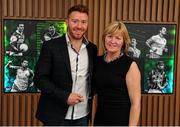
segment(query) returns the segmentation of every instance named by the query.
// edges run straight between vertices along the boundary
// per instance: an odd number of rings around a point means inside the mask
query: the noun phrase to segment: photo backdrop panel
[[[144,73],[144,92],[147,93],[173,93],[174,79],[174,59],[170,59],[172,58],[168,59],[160,59],[156,60],[150,59],[146,59]]]
[[[129,50],[129,56],[133,57],[137,63],[140,69],[142,78],[141,84],[142,86],[142,93],[173,93],[174,81],[174,68],[175,62],[174,64],[175,58],[176,34],[176,25],[172,24],[150,24],[130,23],[126,23],[129,34],[131,38],[131,44]],[[148,79],[152,81],[147,82],[148,76],[147,76],[150,70],[149,66],[150,67],[152,67],[156,65],[159,60],[160,65],[164,66],[163,69],[159,70],[160,72],[156,72],[157,78],[154,73],[153,78]],[[166,82],[160,80],[164,80],[161,73],[163,72],[164,70],[167,76],[166,80],[167,84],[163,87],[163,82]],[[154,84],[152,83],[154,80]],[[153,70],[153,68],[150,69]]]
[[[4,88],[4,92],[31,92],[29,93],[37,92],[41,92],[34,85],[33,81],[34,73],[35,66],[38,59],[43,42],[46,41],[56,38],[60,37],[65,33],[67,28],[64,21],[62,20],[58,21],[34,20],[21,20],[8,19],[4,20]]]

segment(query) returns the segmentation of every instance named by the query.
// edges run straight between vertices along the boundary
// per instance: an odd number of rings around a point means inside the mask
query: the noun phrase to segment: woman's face
[[[124,42],[123,37],[122,35],[118,34],[107,34],[105,37],[105,47],[107,51],[107,52],[112,53],[119,53],[120,55],[121,49],[122,47]]]

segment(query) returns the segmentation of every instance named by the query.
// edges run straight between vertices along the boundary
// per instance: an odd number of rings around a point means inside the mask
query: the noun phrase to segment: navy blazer
[[[38,107],[37,109],[36,116],[38,119],[44,123],[47,123],[51,125],[60,125],[61,123],[64,119],[69,106],[67,103],[67,100],[72,90],[72,79],[70,63],[67,45],[67,43],[64,35],[62,37],[45,42],[43,44],[39,58],[39,59],[36,66],[34,79],[34,83],[37,87],[37,88],[41,90],[41,94]],[[86,47],[88,52],[89,62],[89,69],[88,67],[89,74],[88,81],[88,85],[90,89],[92,88],[91,81],[93,70],[94,64],[97,54],[97,47],[92,43],[90,41]],[[90,94],[89,101],[90,106],[91,108],[92,94]]]

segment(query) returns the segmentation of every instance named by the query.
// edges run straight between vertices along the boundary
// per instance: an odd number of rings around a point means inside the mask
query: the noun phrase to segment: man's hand
[[[84,101],[83,96],[77,93],[71,93],[68,98],[67,103],[69,105],[74,105],[83,101]]]
[[[168,48],[164,48],[164,51],[167,52],[168,52]]]
[[[17,49],[13,44],[12,47],[15,51],[19,51],[18,47]]]
[[[8,66],[12,65],[12,61],[8,61],[8,63],[4,66],[6,67],[10,67]]]

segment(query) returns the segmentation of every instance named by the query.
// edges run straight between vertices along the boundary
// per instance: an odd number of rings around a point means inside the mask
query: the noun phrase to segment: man
[[[18,24],[17,29],[11,36],[10,39],[10,45],[11,49],[10,51],[6,51],[6,55],[7,54],[11,56],[23,56],[23,52],[20,47],[21,45],[22,44],[23,44],[25,40],[24,31],[24,24],[20,23],[22,24]]]
[[[91,83],[92,73],[94,65],[94,61],[97,55],[97,49],[95,45],[87,40],[84,36],[87,30],[88,24],[88,8],[82,5],[77,5],[72,7],[68,11],[68,16],[66,20],[68,30],[66,34],[59,38],[44,42],[42,48],[40,56],[37,64],[34,81],[35,84],[42,92],[39,102],[36,117],[44,123],[44,125],[79,126],[88,126],[87,117],[90,113],[91,103],[92,96],[91,89]]]
[[[5,66],[11,69],[13,69],[17,70],[16,73],[16,77],[12,86],[11,92],[29,92],[27,91],[28,89],[28,88],[33,86],[33,79],[32,81],[34,74],[32,70],[28,68],[28,62],[27,60],[23,60],[23,63],[22,61],[21,66],[14,66],[12,65],[12,61],[9,61],[7,65]]]
[[[162,28],[159,33],[158,35],[155,35],[151,37],[151,38],[146,41],[147,46],[150,48],[149,52],[150,53],[146,55],[150,58],[160,58],[161,55],[162,57],[163,53],[163,52],[167,52],[168,50],[166,45],[167,41],[165,37],[164,39],[164,35],[168,34],[167,33],[167,31],[165,27],[162,27]]]
[[[166,86],[167,88],[168,82],[168,78],[164,69],[165,67],[164,62],[162,61],[158,61],[156,64],[155,70],[154,68],[149,74],[148,81],[147,79],[149,88],[148,93],[162,93],[163,90]]]
[[[139,58],[141,53],[141,51],[136,47],[137,43],[135,38],[132,38],[131,45],[128,50],[128,53],[131,57],[135,58]]]
[[[43,37],[43,41],[48,41],[52,39],[54,39],[60,37],[60,35],[57,31],[56,33],[56,29],[54,25],[52,24],[50,24],[48,30],[49,31],[45,33]]]

